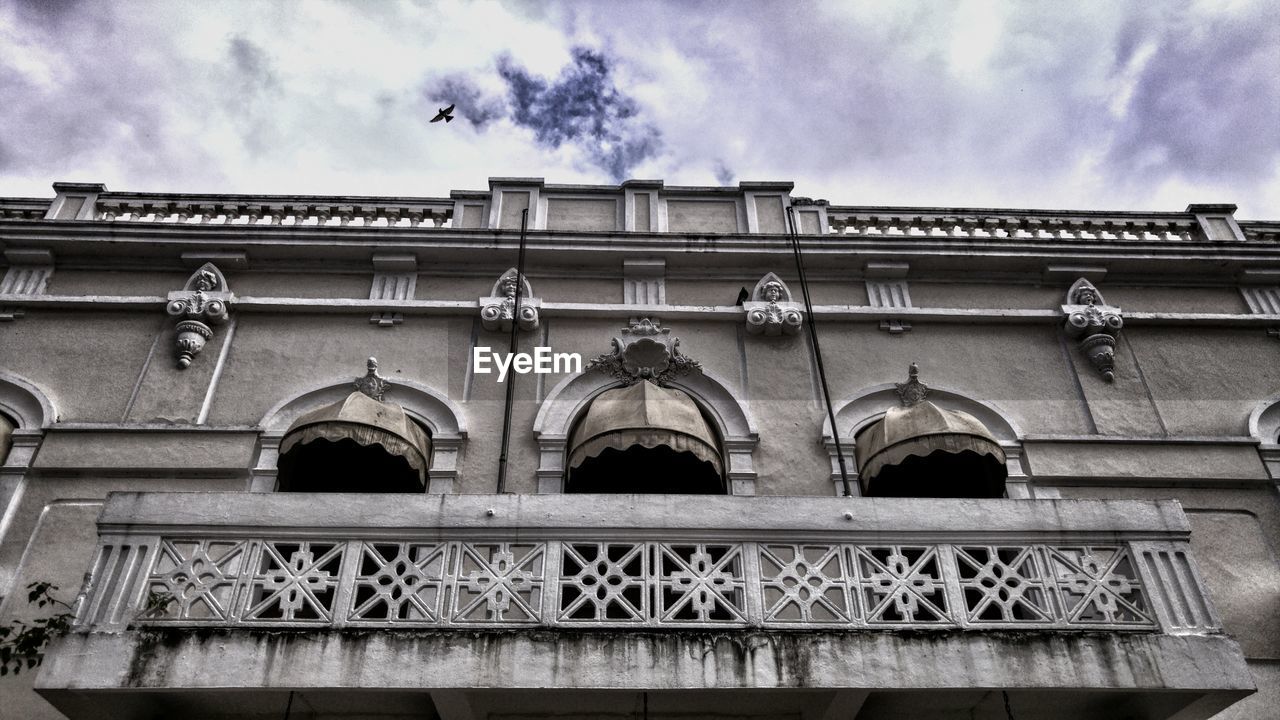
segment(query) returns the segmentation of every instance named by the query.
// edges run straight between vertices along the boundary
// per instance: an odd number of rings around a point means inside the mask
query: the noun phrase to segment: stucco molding
[[[45,390],[35,383],[0,367],[0,411],[17,421],[18,427],[26,430],[46,428],[58,421],[58,412],[51,393]]]
[[[1275,394],[1258,403],[1250,414],[1248,421],[1248,430],[1251,437],[1260,443],[1258,449],[1260,457],[1270,477],[1280,485],[1280,394]]]

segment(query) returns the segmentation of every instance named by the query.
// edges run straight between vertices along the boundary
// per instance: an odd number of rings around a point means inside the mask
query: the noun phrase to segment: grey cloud
[[[23,33],[40,57],[56,58],[57,75],[53,83],[29,77],[23,67],[0,64],[0,98],[19,98],[17,102],[0,102],[0,135],[23,138],[22,144],[9,147],[0,170],[6,176],[39,175],[47,182],[62,179],[88,179],[114,183],[129,178],[145,178],[145,182],[178,184],[190,178],[195,168],[208,178],[216,165],[197,145],[171,135],[169,108],[179,107],[187,87],[181,80],[188,68],[173,58],[147,65],[136,51],[137,36],[120,33],[114,7],[89,2],[43,13],[18,14],[17,32]],[[81,173],[91,165],[108,165],[114,169],[112,177],[85,178]],[[53,27],[48,22],[49,12],[58,13],[59,26]]]
[[[263,90],[275,90],[280,87],[270,59],[264,51],[242,35],[236,35],[231,38],[229,45],[229,54],[233,68],[240,79],[241,85],[248,92]]]
[[[723,161],[717,160],[715,164],[714,173],[717,181],[720,185],[727,186],[732,184],[735,178],[735,174]]]
[[[652,49],[648,31],[661,26],[663,48],[684,60],[690,77],[669,77],[675,86],[696,77],[705,99],[697,110],[657,108],[672,169],[703,173],[718,158],[742,176],[806,179],[857,178],[877,194],[859,201],[948,203],[1145,205],[1155,190],[1176,176],[1217,178],[1241,188],[1232,199],[1245,206],[1259,181],[1272,177],[1279,153],[1280,18],[1275,4],[1260,3],[1217,13],[1218,21],[1190,3],[1074,5],[1012,3],[999,32],[987,46],[968,48],[967,53],[991,53],[968,74],[951,66],[951,42],[962,7],[946,4],[897,5],[867,17],[828,5],[705,4],[690,13],[685,3],[655,2],[617,13],[599,5],[579,5],[573,22],[611,40],[613,51],[642,65]],[[1118,120],[1111,109],[1110,87],[1138,50],[1155,37],[1162,47],[1143,72],[1126,116]],[[1101,159],[1099,190],[1063,196],[1067,183],[1079,183],[1082,158]],[[648,64],[657,73],[669,73],[671,65]]]
[[[20,22],[34,27],[47,29],[50,25],[58,26],[72,19],[88,5],[84,0],[15,0],[14,5],[19,14]]]
[[[483,130],[492,122],[506,115],[507,110],[501,98],[487,96],[476,84],[463,75],[457,74],[435,79],[429,82],[422,92],[429,106],[422,109],[433,117],[439,107],[456,104],[455,116],[468,122],[478,130]]]
[[[1263,179],[1271,176],[1280,153],[1280,11],[1272,4],[1262,17],[1219,18],[1193,33],[1178,25],[1157,36],[1159,47],[1143,69],[1106,160],[1116,181],[1148,182],[1151,177],[1175,175],[1193,179]]]
[[[270,102],[281,95],[282,89],[272,59],[266,51],[242,35],[234,35],[229,40],[227,50],[229,62],[223,69],[228,76],[219,86],[238,88],[238,92],[217,105],[224,112],[229,115],[247,149],[257,155],[265,151],[275,142],[274,136],[278,134],[277,119],[270,110]]]
[[[618,88],[612,76],[611,60],[602,53],[579,47],[572,50],[572,62],[552,82],[534,76],[508,57],[499,61],[499,73],[507,84],[512,120],[518,125],[532,129],[537,144],[554,149],[566,144],[576,145],[585,151],[593,164],[609,173],[614,181],[622,181],[636,165],[658,154],[662,144],[661,135],[654,125],[640,117],[640,106]]]

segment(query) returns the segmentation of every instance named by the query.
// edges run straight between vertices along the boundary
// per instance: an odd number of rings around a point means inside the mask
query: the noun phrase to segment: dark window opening
[[[679,452],[665,446],[649,448],[636,445],[625,450],[605,449],[599,455],[585,459],[579,466],[569,470],[566,493],[612,493],[616,494],[637,493],[660,494],[725,494],[724,483],[712,463],[706,461],[689,452]]]
[[[938,450],[924,457],[910,456],[896,464],[885,467],[868,482],[866,495],[884,497],[985,498],[1004,497],[1007,468],[992,455],[966,451],[955,453]]]
[[[350,439],[334,441],[319,439],[292,448],[278,460],[278,489],[283,492],[422,493],[424,485],[418,470],[412,467],[406,458],[390,453],[380,445],[361,445]]]

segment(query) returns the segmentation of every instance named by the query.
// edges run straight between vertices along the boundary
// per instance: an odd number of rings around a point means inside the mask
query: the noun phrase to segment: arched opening
[[[16,422],[4,414],[0,412],[0,466],[3,466],[7,460],[12,444],[12,435],[17,426]]]
[[[721,444],[712,424],[691,397],[681,390],[661,387],[647,380],[624,387],[608,390],[595,398],[574,428],[569,446],[565,491],[572,493],[726,494]]]
[[[1005,455],[997,441],[982,423],[968,413],[940,408],[928,401],[921,401],[906,407],[889,409],[883,418],[860,431],[854,440],[863,496],[914,497],[993,498],[1004,497],[1007,472]]]
[[[344,399],[306,414],[292,424],[281,441],[278,465],[278,489],[283,492],[419,493],[424,491],[431,452],[430,433],[406,414],[400,405],[376,400],[360,392],[353,392]]]

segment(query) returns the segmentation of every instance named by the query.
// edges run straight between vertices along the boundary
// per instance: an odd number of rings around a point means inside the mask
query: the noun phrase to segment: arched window
[[[406,414],[402,407],[394,403],[380,401],[358,390],[339,401],[303,415],[289,427],[280,444],[278,489],[285,492],[338,492],[399,493],[424,492],[431,453],[430,434]]]
[[[918,369],[912,363],[908,382],[898,386],[902,407],[888,409],[883,418],[861,430],[855,437],[855,450],[863,496],[891,497],[1005,497],[1006,457],[997,440],[981,421],[968,413],[941,408],[926,400],[928,388],[918,381]]]
[[[722,494],[726,492],[721,444],[709,421],[689,395],[678,389],[664,388],[648,381],[640,381],[625,387],[608,390],[596,397],[574,429],[568,448],[568,467],[565,490],[572,493],[635,493]]]

